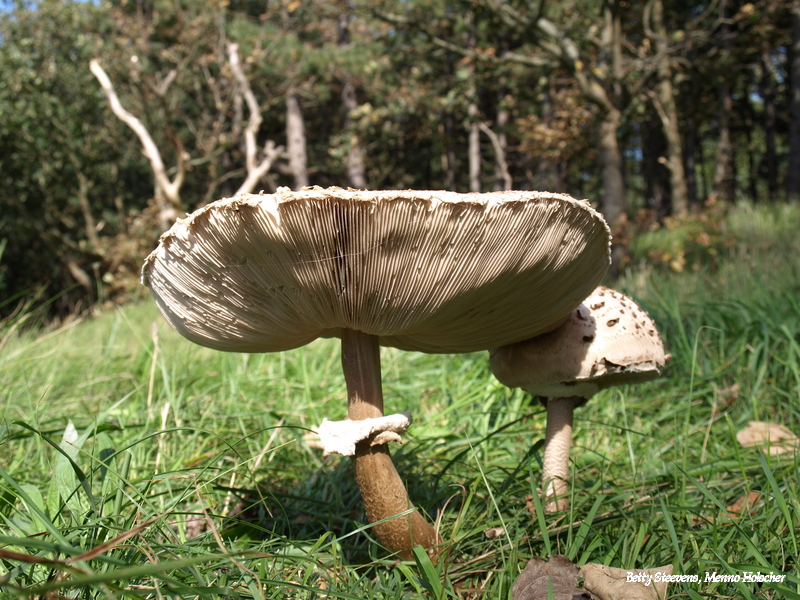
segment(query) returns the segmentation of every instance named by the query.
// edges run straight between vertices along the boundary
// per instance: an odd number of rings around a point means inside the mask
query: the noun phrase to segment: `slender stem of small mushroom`
[[[545,512],[551,513],[567,511],[569,504],[569,459],[572,436],[574,407],[582,399],[574,397],[567,398],[548,398],[546,407],[547,419],[543,466],[543,487],[546,499]]]
[[[356,481],[359,486],[369,522],[375,522],[392,517],[413,508],[402,480],[396,470],[385,444],[370,446],[371,438],[357,444],[353,462]],[[380,369],[379,341],[377,337],[357,331],[346,329],[341,332],[343,368],[348,392],[348,416],[352,421],[383,416],[383,404]],[[392,519],[373,527],[376,535],[382,544],[405,560],[413,559],[412,548],[416,545],[422,545],[434,560],[437,556],[435,547],[441,543],[441,539],[433,528],[417,510],[406,516]]]

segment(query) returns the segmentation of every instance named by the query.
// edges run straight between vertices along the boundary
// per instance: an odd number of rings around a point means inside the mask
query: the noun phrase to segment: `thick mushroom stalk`
[[[547,416],[542,476],[546,500],[545,511],[550,513],[565,511],[569,505],[569,460],[573,428],[573,418],[574,408],[582,402],[581,398],[568,397],[566,398],[549,398],[546,402],[546,411]]]
[[[369,438],[358,443],[353,461],[355,478],[361,492],[368,520],[372,523],[389,519],[374,526],[375,533],[382,544],[405,560],[413,559],[412,548],[417,545],[422,545],[434,560],[437,556],[436,546],[442,541],[432,525],[417,511],[395,518],[390,518],[414,508],[408,496],[405,486],[395,468],[386,444],[372,446]],[[348,418],[354,421],[383,416],[383,403],[380,368],[379,339],[375,336],[345,328],[341,333],[342,347],[342,360],[348,395]]]

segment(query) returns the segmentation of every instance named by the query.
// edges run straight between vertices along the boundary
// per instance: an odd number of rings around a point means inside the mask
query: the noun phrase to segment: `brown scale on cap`
[[[562,326],[550,333],[490,351],[490,365],[497,379],[510,387],[520,387],[541,398],[547,409],[547,422],[543,476],[544,488],[549,501],[546,507],[549,512],[565,510],[568,505],[566,495],[568,491],[569,453],[572,431],[572,416],[574,408],[583,404],[598,391],[616,385],[646,381],[659,376],[669,356],[665,355],[662,341],[651,319],[633,300],[613,290],[600,286],[570,316]]]

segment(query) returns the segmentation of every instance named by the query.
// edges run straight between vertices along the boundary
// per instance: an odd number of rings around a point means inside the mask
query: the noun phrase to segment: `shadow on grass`
[[[351,459],[334,455],[324,459],[322,465],[307,477],[295,483],[281,481],[280,475],[262,477],[256,486],[233,488],[217,487],[220,491],[230,493],[237,501],[221,534],[228,539],[239,538],[263,539],[279,536],[301,547],[308,547],[327,534],[334,533],[347,561],[352,564],[363,564],[373,562],[377,556],[388,557],[387,551],[383,550],[368,527],[359,489],[353,478]],[[400,475],[406,484],[412,502],[432,521],[452,493],[451,489],[438,484],[430,471],[416,455],[418,449],[407,446],[393,453],[393,460]]]

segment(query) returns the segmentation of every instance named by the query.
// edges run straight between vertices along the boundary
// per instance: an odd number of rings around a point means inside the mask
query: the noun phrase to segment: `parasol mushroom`
[[[244,195],[215,202],[178,221],[161,239],[158,247],[144,262],[142,278],[169,324],[190,341],[219,350],[245,352],[274,352],[300,347],[320,337],[340,337],[351,421],[383,417],[379,344],[423,352],[456,353],[482,350],[532,337],[557,328],[603,276],[609,264],[609,229],[600,215],[584,202],[563,195],[533,192],[510,192],[464,195],[448,192],[398,191],[373,192],[313,187],[294,192],[281,187],[276,194]],[[355,443],[354,470],[370,523],[387,519],[413,508],[384,442],[397,437],[370,428],[367,437]],[[433,557],[440,538],[418,511],[375,525],[376,536],[385,546],[405,559],[412,557],[412,546],[422,544]]]
[[[568,495],[569,455],[571,446],[573,411],[599,391],[612,386],[651,380],[659,376],[669,355],[665,356],[662,340],[652,320],[632,299],[609,288],[600,286],[578,306],[558,329],[525,341],[490,350],[490,366],[498,380],[509,387],[520,387],[535,396],[539,396],[546,409],[547,417],[543,466],[543,487],[546,499],[545,510],[549,512],[565,511],[569,506]]]

